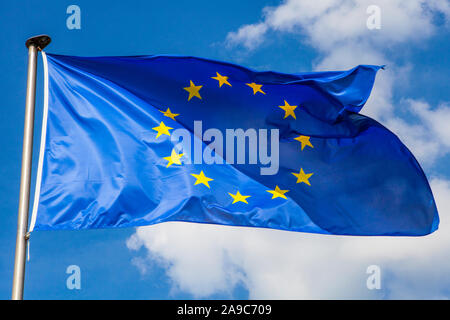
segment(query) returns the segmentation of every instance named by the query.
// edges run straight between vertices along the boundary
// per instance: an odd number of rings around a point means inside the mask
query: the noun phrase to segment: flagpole
[[[41,35],[30,38],[25,42],[28,49],[28,67],[25,112],[21,175],[17,229],[15,259],[12,292],[12,300],[23,300],[23,295],[26,255],[26,247],[28,239],[27,228],[28,230],[28,218],[30,193],[31,171],[33,143],[35,103],[36,81],[37,57],[37,51],[43,49],[50,43],[51,39],[46,35]]]

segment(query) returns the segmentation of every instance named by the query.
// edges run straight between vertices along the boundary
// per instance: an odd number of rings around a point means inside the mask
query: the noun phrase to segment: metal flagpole
[[[25,42],[28,49],[28,61],[27,84],[25,114],[22,160],[18,217],[14,271],[12,291],[12,300],[23,300],[23,295],[26,255],[26,247],[29,235],[27,234],[30,191],[31,171],[33,140],[35,104],[36,80],[37,58],[37,51],[43,49],[50,43],[51,39],[46,35],[41,35],[30,38]]]

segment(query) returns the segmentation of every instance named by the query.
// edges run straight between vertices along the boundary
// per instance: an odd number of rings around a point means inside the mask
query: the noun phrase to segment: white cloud
[[[406,99],[400,104],[404,111],[408,113],[410,118],[416,121],[411,123],[397,117],[386,118],[385,121],[386,126],[396,133],[402,140],[413,152],[421,164],[430,167],[440,157],[447,156],[450,152],[450,107],[448,103],[442,103],[432,110],[430,105],[424,101],[420,101],[411,99]]]
[[[167,274],[173,280],[177,289],[190,292],[197,297],[207,296],[217,292],[226,292],[232,289],[238,282],[241,276],[236,264],[231,261],[223,247],[234,242],[227,233],[213,233],[217,226],[200,226],[195,224],[179,223],[168,223],[146,228],[138,228],[135,234],[127,240],[127,246],[132,250],[137,250],[144,245],[151,254],[148,258],[148,262],[155,260],[167,267]],[[147,272],[141,256],[137,266],[141,273]]]
[[[230,33],[228,36],[228,46],[232,46],[236,43],[241,43],[247,48],[254,48],[260,45],[263,41],[263,36],[267,30],[267,26],[262,23],[257,24],[242,26],[238,31],[234,33]]]
[[[434,179],[431,183],[441,217],[441,229],[429,236],[417,238],[341,237],[305,234],[272,230],[180,223],[169,223],[139,228],[126,244],[132,250],[147,249],[148,255],[136,257],[133,262],[141,272],[147,272],[146,265],[156,261],[164,266],[176,289],[191,293],[196,297],[207,297],[216,292],[230,293],[239,283],[248,289],[250,298],[414,298],[449,298],[450,276],[450,233],[445,231],[450,227],[450,183],[443,179]],[[361,1],[343,0],[289,0],[276,7],[264,8],[261,21],[244,26],[228,34],[226,41],[229,46],[242,46],[248,50],[256,49],[274,32],[302,34],[302,39],[317,50],[319,58],[312,66],[317,70],[350,68],[357,64],[388,64],[388,69],[379,73],[372,95],[364,109],[367,115],[374,117],[398,134],[422,162],[429,166],[439,157],[446,154],[450,143],[450,105],[443,103],[434,108],[424,101],[404,99],[397,105],[392,99],[396,83],[405,84],[411,65],[397,66],[388,58],[393,49],[424,41],[436,31],[432,16],[438,12],[448,20],[450,13],[449,4],[443,1],[408,0]],[[380,265],[382,272],[382,290],[367,290],[366,285],[366,268],[373,264]],[[380,6],[382,28],[378,32],[366,29],[366,7],[374,4]],[[409,115],[409,122],[398,116],[398,109]]]
[[[238,31],[228,33],[227,41],[231,45],[243,44],[249,49],[254,49],[264,41],[270,31],[285,32],[300,32],[307,36],[311,44],[316,48],[322,51],[331,51],[345,43],[352,42],[357,43],[368,42],[386,47],[407,41],[418,41],[429,36],[436,30],[432,22],[433,15],[438,12],[449,18],[449,5],[443,1],[411,0],[407,1],[397,0],[332,0],[312,1],[304,0],[288,0],[275,7],[266,7],[263,11],[263,21],[243,26]],[[370,5],[375,5],[381,8],[381,20],[382,26],[380,30],[374,31],[366,29],[366,21],[369,15],[365,12]],[[259,32],[253,32],[256,26]]]
[[[450,147],[450,105],[447,103],[443,103],[433,110],[427,102],[421,101],[417,101],[410,99],[408,101],[412,109],[420,118],[430,129],[433,136],[436,136],[440,143],[446,147]]]

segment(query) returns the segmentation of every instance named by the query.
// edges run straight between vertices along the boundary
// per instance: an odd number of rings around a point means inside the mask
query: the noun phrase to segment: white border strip
[[[30,223],[29,232],[32,232],[35,226],[39,201],[42,175],[44,155],[46,143],[47,124],[48,110],[48,88],[49,90],[48,81],[48,71],[47,58],[45,52],[41,51],[43,61],[44,77],[44,103],[42,123],[41,134],[40,149],[38,167],[37,176],[36,178],[35,193],[32,214]]]

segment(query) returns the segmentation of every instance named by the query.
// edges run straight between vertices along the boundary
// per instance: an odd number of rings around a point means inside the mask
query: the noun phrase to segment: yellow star
[[[209,188],[210,188],[209,184],[208,183],[209,181],[213,181],[213,179],[209,178],[204,175],[203,171],[202,171],[198,174],[190,174],[197,179],[195,183],[193,184],[196,185],[201,183],[203,184]]]
[[[177,154],[175,150],[176,149],[173,149],[170,156],[166,157],[163,158],[168,161],[168,163],[166,167],[168,167],[175,163],[176,164],[181,165],[181,163],[180,158],[185,154]]]
[[[265,94],[265,92],[261,90],[262,85],[258,84],[257,84],[253,82],[254,83],[247,83],[245,84],[253,89],[253,93],[254,95],[258,92],[262,92],[260,93]]]
[[[301,142],[301,148],[302,152],[305,146],[310,146],[308,147],[314,148],[310,141],[310,137],[308,136],[300,135],[296,138],[293,139]]]
[[[311,185],[308,179],[314,174],[312,173],[306,174],[303,170],[302,168],[301,168],[299,173],[291,173],[298,178],[296,183],[300,183],[302,182],[310,186],[312,186]]]
[[[215,77],[211,77],[211,78],[219,81],[219,87],[220,87],[224,84],[228,84],[226,85],[230,86],[232,85],[227,81],[228,77],[227,76],[223,76],[221,75],[217,72],[216,71],[217,76]]]
[[[228,194],[234,199],[232,203],[233,204],[237,202],[243,202],[247,204],[249,203],[246,200],[246,198],[251,197],[249,196],[241,195],[239,191],[237,191],[236,195],[229,193]]]
[[[160,125],[157,127],[151,128],[154,130],[158,132],[156,138],[157,138],[163,134],[166,135],[170,136],[170,134],[169,130],[174,128],[172,128],[167,126],[161,121]]]
[[[278,106],[285,111],[285,115],[284,118],[285,120],[288,116],[292,116],[295,120],[296,118],[296,114],[295,116],[294,110],[298,107],[296,106],[292,106],[288,104],[286,100],[284,100],[285,104],[284,106]]]
[[[186,87],[183,89],[189,92],[188,102],[194,96],[200,99],[202,99],[199,93],[199,91],[202,87],[201,85],[197,86],[195,86],[191,79],[190,82],[190,86],[188,87]]]
[[[284,195],[284,194],[290,191],[288,190],[281,190],[277,185],[274,190],[265,190],[268,192],[272,194],[273,195],[272,198],[273,199],[280,197],[286,199],[288,198]]]
[[[163,113],[163,115],[172,119],[176,121],[175,117],[179,115],[180,114],[175,114],[171,112],[170,108],[166,108],[168,109],[165,111],[158,110]]]

